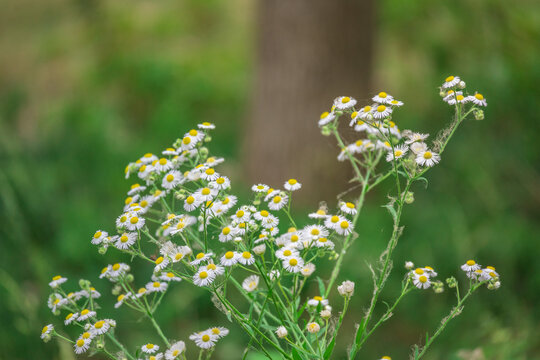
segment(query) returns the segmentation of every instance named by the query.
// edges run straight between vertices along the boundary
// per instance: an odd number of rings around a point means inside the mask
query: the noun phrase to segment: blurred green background
[[[248,0],[124,1],[8,0],[0,13],[0,315],[0,359],[72,359],[71,349],[55,341],[44,345],[38,337],[44,323],[61,324],[50,313],[46,305],[49,278],[58,273],[69,277],[74,287],[76,278],[89,278],[102,293],[103,313],[118,320],[120,337],[133,347],[149,338],[148,327],[127,310],[114,311],[108,282],[96,280],[102,266],[123,259],[112,252],[103,257],[88,243],[96,228],[111,229],[130,183],[123,178],[124,165],[148,151],[158,152],[198,122],[211,121],[218,125],[210,151],[228,159],[221,170],[234,180],[233,191],[242,195],[249,184],[242,176],[242,162],[250,151],[242,146],[255,73],[256,3]],[[540,222],[540,162],[538,101],[540,76],[540,5],[537,1],[463,0],[448,2],[385,0],[376,2],[372,75],[373,88],[357,97],[362,99],[383,88],[407,104],[396,118],[401,127],[436,133],[452,116],[438,96],[437,86],[450,74],[457,74],[467,81],[469,91],[480,90],[488,100],[485,120],[465,123],[448,148],[440,165],[429,173],[429,189],[415,188],[416,202],[408,207],[404,216],[405,232],[396,251],[395,270],[382,297],[389,302],[396,294],[405,260],[434,266],[442,277],[460,273],[458,266],[471,257],[497,268],[504,284],[498,292],[480,291],[434,346],[427,359],[540,359]],[[398,360],[408,358],[410,347],[435,327],[453,303],[454,295],[447,291],[442,294],[416,293],[405,300],[394,317],[373,337],[359,358],[375,359],[387,354]],[[356,320],[360,319],[372,289],[366,262],[375,262],[389,235],[390,219],[380,206],[387,193],[383,187],[369,196],[359,228],[361,239],[346,261],[343,276],[357,282],[357,291],[341,337],[336,358],[343,356]],[[226,324],[226,318],[214,308],[205,293],[181,284],[169,291],[158,315],[168,336],[186,340],[190,333],[213,324]],[[239,359],[247,339],[238,326],[229,324],[232,333],[219,344],[216,359]],[[318,199],[297,208],[299,213],[314,209]],[[330,274],[329,264],[318,268],[319,275]],[[142,267],[134,272],[146,278],[150,270]],[[341,299],[331,299],[338,311]]]

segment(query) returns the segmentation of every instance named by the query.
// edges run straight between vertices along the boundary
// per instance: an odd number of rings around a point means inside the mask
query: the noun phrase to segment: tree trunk
[[[337,163],[336,157],[339,151],[334,138],[321,136],[317,122],[322,111],[328,111],[334,98],[341,95],[353,96],[358,99],[367,98],[370,80],[371,58],[373,43],[374,5],[372,0],[260,0],[258,12],[258,24],[256,82],[250,118],[248,124],[244,155],[248,156],[246,173],[251,183],[264,182],[279,189],[288,178],[295,178],[303,184],[303,188],[296,197],[304,205],[317,206],[319,200],[334,202],[335,196],[347,187],[347,180],[353,175],[349,165]]]

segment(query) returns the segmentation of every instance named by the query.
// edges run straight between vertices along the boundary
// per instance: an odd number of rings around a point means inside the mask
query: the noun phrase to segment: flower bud
[[[183,189],[182,189],[178,191],[175,191],[174,195],[177,200],[184,200],[186,197],[186,191]]]
[[[208,156],[209,152],[208,148],[204,147],[201,147],[199,150],[200,157],[201,156],[205,158]]]
[[[128,274],[125,276],[126,282],[131,283],[134,281],[134,276],[132,274]]]
[[[333,133],[332,132],[329,126],[323,126],[321,129],[321,134],[324,136],[329,136]]]
[[[406,261],[405,264],[405,269],[410,270],[412,270],[414,267],[414,263],[411,261]]]
[[[100,255],[104,255],[107,251],[107,246],[101,246],[98,248],[98,252]]]
[[[325,319],[329,319],[331,316],[331,311],[327,309],[323,309],[325,310],[321,310],[319,314],[320,314],[321,318]]]
[[[406,191],[408,192],[405,195],[405,196],[404,200],[406,204],[411,204],[413,203],[415,199],[414,198],[414,193],[410,191]]]
[[[253,204],[256,206],[260,205],[261,203],[260,199],[258,197],[257,199],[253,201]]]
[[[439,96],[444,98],[446,96],[446,92],[441,89],[439,93]]]
[[[451,277],[446,279],[446,282],[449,288],[455,288],[457,285],[457,281],[455,277]]]
[[[204,139],[204,142],[208,143],[212,141],[212,137],[210,135],[206,135]]]
[[[90,281],[84,279],[80,279],[79,281],[79,285],[81,289],[89,290],[89,289],[91,285]]]
[[[444,285],[442,281],[438,280],[432,282],[432,286],[435,293],[439,294],[443,292],[444,292]]]
[[[355,283],[347,280],[348,281],[344,281],[341,285],[338,286],[338,291],[341,296],[346,297],[351,297],[354,293],[354,291]]]
[[[466,87],[466,83],[464,81],[460,81],[458,85],[458,86],[460,89],[464,89]]]
[[[276,334],[279,338],[283,338],[287,337],[288,333],[287,329],[283,326],[279,326],[276,330]]]
[[[256,255],[260,255],[264,254],[266,249],[266,245],[265,244],[261,244],[261,245],[256,246],[252,249],[253,251]]]
[[[117,296],[121,294],[122,292],[122,287],[119,285],[115,285],[112,290],[112,295]]]
[[[319,324],[315,322],[312,322],[307,324],[307,331],[310,333],[314,334],[320,331],[320,326]]]
[[[42,341],[45,343],[49,342],[52,338],[50,334],[45,334],[44,336],[43,334]]]
[[[473,112],[474,116],[476,120],[484,120],[484,114],[483,110],[477,109],[476,108]]]

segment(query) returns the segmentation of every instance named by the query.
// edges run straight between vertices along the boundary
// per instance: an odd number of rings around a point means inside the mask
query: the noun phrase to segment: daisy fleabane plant
[[[441,87],[442,99],[455,109],[455,118],[449,127],[428,146],[428,134],[399,129],[392,117],[403,102],[384,92],[376,94],[370,103],[359,109],[357,101],[348,95],[337,98],[330,111],[322,114],[319,122],[323,135],[334,135],[340,147],[338,161],[348,161],[353,168],[358,194],[338,199],[335,210],[322,206],[309,214],[310,223],[299,228],[291,210],[294,193],[303,187],[298,179],[289,179],[277,188],[264,184],[253,184],[251,198],[243,203],[231,192],[231,180],[216,169],[225,159],[210,154],[207,144],[211,141],[210,133],[216,126],[207,122],[201,123],[159,154],[147,153],[125,168],[125,177],[134,181],[127,192],[121,212],[106,230],[98,229],[88,240],[104,255],[111,250],[124,254],[126,260],[147,271],[147,278],[140,281],[133,276],[130,264],[123,262],[106,265],[98,277],[112,283],[112,293],[116,298],[114,308],[134,312],[146,319],[153,330],[146,343],[129,348],[115,336],[116,320],[102,317],[97,301],[102,296],[88,280],[80,280],[78,291],[67,291],[68,278],[57,275],[48,283],[53,290],[47,303],[54,315],[62,315],[64,326],[79,329],[77,337],[70,337],[53,324],[44,326],[41,336],[46,342],[55,336],[71,343],[76,354],[102,354],[112,359],[183,359],[196,357],[211,358],[219,341],[229,333],[229,328],[220,326],[193,332],[187,343],[164,331],[154,317],[171,286],[177,286],[207,293],[227,320],[236,324],[230,331],[243,331],[250,339],[245,352],[258,351],[270,359],[278,355],[285,359],[328,359],[332,357],[337,338],[355,289],[355,282],[346,280],[336,287],[344,257],[358,236],[356,230],[366,194],[385,181],[391,181],[393,188],[387,208],[393,219],[392,234],[378,264],[371,267],[375,286],[371,299],[366,302],[367,311],[357,327],[348,352],[349,359],[354,359],[372,333],[392,315],[400,301],[408,294],[432,289],[438,294],[446,288],[431,266],[415,267],[411,261],[406,263],[400,295],[381,318],[373,320],[374,310],[392,268],[392,255],[403,229],[400,221],[404,206],[415,201],[411,188],[416,181],[427,181],[423,175],[441,160],[441,155],[458,126],[472,113],[478,119],[483,118],[482,108],[487,103],[481,94],[463,95],[465,85],[459,77],[449,77]],[[458,282],[454,277],[446,278],[446,287],[456,290],[458,303],[433,335],[427,338],[425,344],[415,346],[414,358],[421,358],[449,321],[461,312],[465,300],[482,285],[494,290],[500,286],[499,275],[492,266],[482,267],[471,259],[461,266],[468,279],[469,289],[461,297]],[[338,123],[344,115],[350,118],[349,125],[362,137],[346,146],[338,130]],[[322,258],[334,262],[329,275],[317,271],[317,264]],[[339,297],[344,298],[341,312],[335,312]]]

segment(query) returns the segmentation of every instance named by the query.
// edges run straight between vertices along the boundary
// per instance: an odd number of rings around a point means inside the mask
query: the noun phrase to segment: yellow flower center
[[[222,204],[226,205],[227,204],[230,202],[230,198],[226,197],[228,198],[225,198],[222,202]]]
[[[117,297],[117,301],[121,301],[126,297],[124,296],[126,295],[122,294]]]
[[[322,119],[326,118],[329,114],[329,112],[324,112],[320,115],[320,119]]]
[[[170,174],[169,173],[166,177],[166,181],[168,182],[172,182],[174,179],[174,175]]]
[[[299,240],[299,236],[295,234],[291,236],[291,242],[297,242]]]
[[[183,254],[181,253],[177,253],[175,256],[175,260],[179,261],[180,260],[183,258]]]
[[[205,194],[205,196],[210,194],[211,192],[212,191],[208,188],[203,188],[201,192],[204,196]]]
[[[198,133],[197,130],[193,129],[189,131],[189,135],[193,136],[197,136]]]
[[[120,265],[121,264],[117,263],[113,265],[112,268],[114,271],[118,271],[120,269]]]
[[[366,106],[363,108],[363,112],[367,113],[368,112],[372,110],[372,107],[370,106]]]
[[[139,169],[139,172],[145,172],[146,168],[146,165],[142,165]]]
[[[386,106],[382,105],[379,105],[377,108],[377,112],[379,112],[380,113],[385,111],[386,110]]]
[[[445,81],[445,82],[449,82],[453,81],[455,77],[454,76],[450,76],[446,78]]]
[[[105,323],[106,322],[102,320],[97,322],[94,325],[94,327],[97,329],[101,329],[104,325]]]
[[[321,301],[324,299],[320,296],[316,296],[312,299],[317,301]]]
[[[237,210],[236,216],[239,218],[243,217],[245,213],[244,212],[243,210],[239,210],[238,212]]]
[[[276,204],[280,202],[281,202],[282,199],[281,196],[276,196],[273,198],[273,202]]]
[[[420,268],[416,268],[418,269],[415,269],[415,273],[419,275],[420,275],[424,274],[424,270]]]
[[[88,332],[86,332],[82,334],[82,337],[85,339],[87,339],[91,337],[91,334]]]
[[[287,249],[283,251],[283,255],[286,256],[290,256],[292,253],[292,251],[288,249]]]
[[[343,97],[341,101],[343,103],[341,104],[345,104],[349,102],[350,102],[350,97]]]
[[[95,237],[96,239],[102,236],[102,232],[101,231],[97,231],[94,235],[94,239]]]
[[[357,140],[355,143],[356,146],[361,146],[363,143],[363,141],[361,140]]]
[[[210,340],[210,336],[206,334],[204,335],[203,335],[201,339],[203,340],[201,341],[208,342]]]
[[[216,270],[216,268],[217,268],[215,264],[211,263],[207,265],[207,269],[210,270]]]
[[[355,208],[355,205],[353,203],[349,202],[347,202],[346,205],[348,208],[353,209]]]
[[[319,215],[326,215],[326,212],[322,209],[318,209],[320,210],[317,210],[316,214]]]
[[[289,260],[289,264],[292,266],[296,266],[298,264],[298,260],[293,258],[294,259],[291,259]]]
[[[204,279],[208,277],[208,273],[206,271],[202,271],[199,275],[200,278],[203,279]]]
[[[122,222],[126,222],[127,218],[127,216],[123,215],[122,217],[121,215],[120,222],[124,223]]]
[[[320,234],[320,230],[317,228],[315,228],[311,230],[311,235],[312,235],[316,236]]]
[[[425,151],[423,155],[424,159],[431,159],[432,157],[432,153],[428,151]]]
[[[230,233],[231,229],[229,227],[225,227],[222,232],[224,235],[228,235]]]
[[[215,172],[216,171],[212,168],[207,169],[205,172],[207,175],[213,175]]]
[[[242,253],[242,257],[246,259],[250,259],[251,258],[251,254],[248,252],[246,251]]]
[[[74,315],[73,313],[69,313],[66,317],[65,319],[68,320]]]
[[[201,252],[196,255],[196,259],[200,260],[201,259],[206,255],[202,252]]]
[[[234,253],[231,251],[229,251],[225,253],[225,258],[230,260],[231,259],[234,257]]]
[[[295,179],[289,179],[288,182],[289,185],[293,185],[297,184],[297,180]]]
[[[395,152],[395,156],[398,157],[400,157],[403,153],[403,151],[401,150],[396,150]]]
[[[462,101],[464,98],[464,96],[462,95],[457,95],[456,97],[457,101]]]
[[[182,141],[183,144],[185,145],[189,145],[191,142],[191,138],[189,137],[184,137]]]
[[[77,347],[83,347],[85,343],[86,342],[82,339],[78,339],[76,343]]]
[[[225,178],[221,177],[217,179],[216,182],[216,183],[220,184],[220,185],[225,183]]]
[[[42,330],[42,334],[46,333],[48,330],[48,326],[44,326]]]
[[[476,264],[477,263],[473,260],[469,260],[465,263],[469,266],[472,266]]]
[[[131,218],[130,217],[130,222],[131,224],[135,224],[139,221],[138,217],[134,216]]]
[[[495,271],[495,268],[492,266],[486,266],[486,270],[487,269],[494,271]]]
[[[419,277],[419,281],[422,283],[426,283],[428,280],[428,278],[424,275],[423,275]]]
[[[161,256],[157,258],[155,262],[156,266],[157,265],[161,264],[164,260],[164,257]]]
[[[126,243],[128,240],[128,236],[124,235],[123,234],[120,238],[120,240],[122,243]]]
[[[328,239],[323,237],[324,238],[319,238],[318,241],[323,243],[327,242]]]
[[[158,282],[154,282],[153,285],[154,288],[158,288],[162,285]]]
[[[475,93],[475,98],[479,100],[483,100],[484,98],[482,94],[478,93],[476,95]]]
[[[349,225],[348,221],[342,221],[340,225],[340,226],[342,229],[346,229],[350,226]]]
[[[146,345],[147,349],[153,349],[154,348],[154,344],[149,343],[149,344]]]
[[[190,205],[194,203],[195,199],[193,196],[188,196],[186,199],[186,203],[190,204]]]
[[[381,98],[385,98],[387,97],[387,93],[383,92],[381,92],[377,95]]]
[[[178,350],[174,350],[172,354],[174,356],[176,356],[180,354],[180,351]]]
[[[62,277],[58,275],[58,276],[53,277],[52,280],[55,281],[62,279],[60,278]]]
[[[263,217],[267,217],[269,216],[269,212],[265,210],[262,210],[260,213],[261,216]]]
[[[336,215],[335,215],[331,217],[331,222],[333,223],[337,223],[339,221],[339,217]]]
[[[358,114],[358,112],[354,111],[355,112],[351,113],[351,119],[354,119]]]

